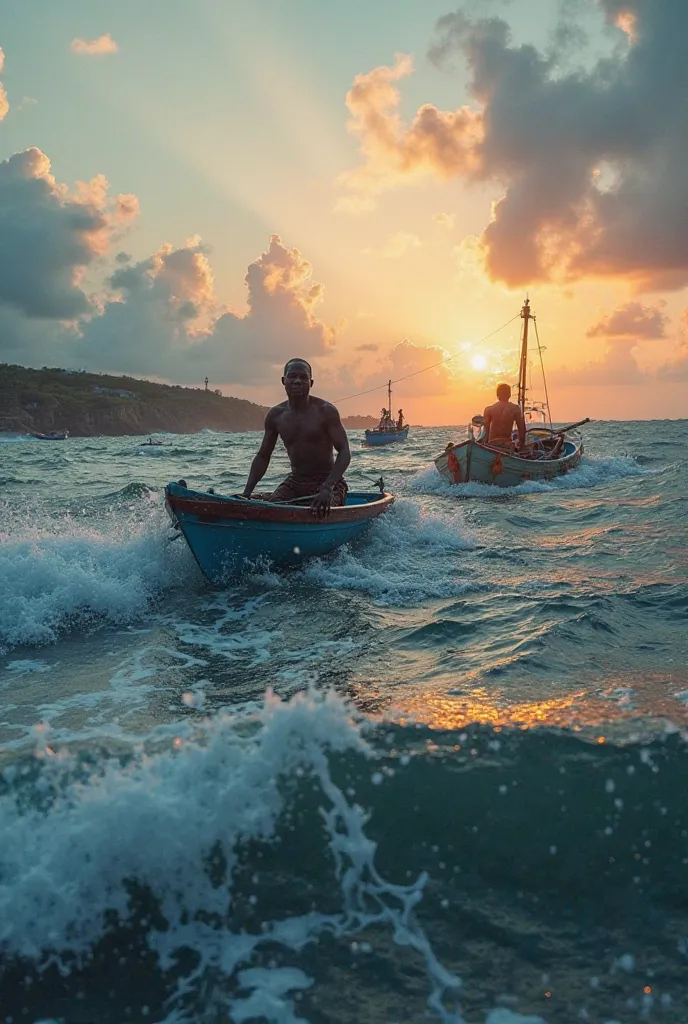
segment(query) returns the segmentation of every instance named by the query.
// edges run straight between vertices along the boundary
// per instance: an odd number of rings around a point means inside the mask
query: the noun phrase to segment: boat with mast
[[[404,441],[408,438],[409,424],[402,425],[392,418],[392,392],[391,388],[392,382],[390,378],[387,385],[388,397],[388,404],[377,428],[365,430],[365,439],[364,444],[374,446],[382,446],[398,441]]]
[[[546,481],[569,472],[579,464],[583,451],[583,441],[576,429],[588,422],[589,417],[563,427],[553,428],[536,320],[527,297],[519,315],[523,322],[519,362],[518,393],[517,401],[526,421],[535,424],[526,427],[526,443],[522,450],[486,442],[483,415],[475,415],[468,427],[468,439],[456,444],[450,442],[446,448],[434,461],[441,476],[450,483],[457,484],[471,481],[503,487],[516,486],[529,480]],[[531,321],[535,327],[539,355],[542,368],[545,400],[536,402],[528,400],[528,358],[529,326]]]

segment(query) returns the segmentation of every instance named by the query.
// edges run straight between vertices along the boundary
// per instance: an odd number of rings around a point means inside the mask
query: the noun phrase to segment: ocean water
[[[295,572],[259,572],[220,592],[206,584],[182,539],[175,541],[162,505],[162,487],[172,478],[230,493],[242,487],[259,435],[162,436],[166,447],[141,452],[134,437],[69,439],[65,444],[0,438],[0,1022],[94,1024],[270,1021],[344,1024],[440,1021],[473,1024],[688,1022],[688,484],[688,422],[592,423],[581,469],[551,484],[529,483],[514,491],[441,482],[431,460],[459,430],[414,428],[406,445],[364,450],[353,433],[349,486],[367,488],[380,474],[399,500],[358,544]],[[287,462],[278,451],[268,481],[279,481]]]

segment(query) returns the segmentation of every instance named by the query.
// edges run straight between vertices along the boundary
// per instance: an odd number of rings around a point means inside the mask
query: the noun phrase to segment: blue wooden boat
[[[271,503],[266,501],[191,490],[180,483],[169,483],[165,489],[166,506],[174,524],[180,529],[204,575],[214,584],[221,585],[243,571],[253,567],[298,565],[306,558],[325,555],[358,537],[377,516],[389,509],[394,499],[391,494],[376,492],[348,492],[345,506],[333,508],[325,519],[316,519],[308,506]]]
[[[376,428],[364,431],[365,440],[363,444],[373,446],[381,446],[400,441],[405,441],[408,436],[409,428],[408,424],[398,429],[390,419],[384,426],[382,424]],[[392,401],[391,381],[388,382],[388,403],[387,410],[391,418]]]
[[[379,429],[365,430],[365,443],[368,445],[377,446],[386,445],[393,442],[407,440],[409,428],[407,425],[400,430],[390,431],[383,431]]]

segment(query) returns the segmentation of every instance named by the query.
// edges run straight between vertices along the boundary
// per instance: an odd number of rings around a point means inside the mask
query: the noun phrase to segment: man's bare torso
[[[518,422],[521,414],[520,407],[512,402],[498,402],[485,409],[485,416],[489,430],[487,440],[489,444],[498,441],[510,442],[513,428]]]
[[[302,409],[293,409],[287,400],[270,410],[268,419],[283,441],[289,457],[293,475],[298,478],[311,478],[328,474],[334,465],[333,444],[329,429],[331,418],[336,415],[336,410],[331,404],[314,396],[309,396],[307,405]]]

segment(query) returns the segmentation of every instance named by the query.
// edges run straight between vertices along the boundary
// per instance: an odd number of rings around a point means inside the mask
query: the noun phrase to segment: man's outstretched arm
[[[258,452],[252,462],[246,485],[243,492],[244,497],[250,497],[256,485],[266,473],[278,438],[278,434],[274,410],[270,410],[266,416],[263,439]]]

